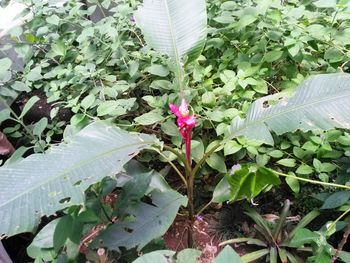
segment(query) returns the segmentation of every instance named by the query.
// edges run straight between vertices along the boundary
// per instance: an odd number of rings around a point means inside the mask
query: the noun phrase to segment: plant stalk
[[[185,166],[186,174],[187,185],[188,207],[188,217],[189,221],[188,242],[188,247],[191,248],[194,246],[193,229],[194,217],[195,213],[194,208],[194,175],[192,171],[192,167],[191,165],[192,161],[191,156],[191,134],[189,134],[186,138],[185,142],[186,152],[186,158],[185,162],[188,164]]]
[[[332,258],[330,262],[331,263],[335,263],[335,262],[339,256],[343,248],[346,243],[347,240],[350,233],[350,221],[349,221],[343,235],[343,237],[341,241],[342,242],[340,242],[335,254]]]
[[[270,169],[270,171],[278,175],[285,177],[293,178],[300,181],[308,182],[313,184],[317,184],[325,186],[332,187],[342,188],[350,190],[350,186],[343,185],[334,183],[330,183],[318,181],[310,179],[303,178],[287,174],[275,171],[275,170]]]
[[[332,223],[328,228],[327,233],[328,235],[328,231],[331,231],[335,226],[338,221],[339,221],[346,215],[350,212],[350,208],[348,209],[344,212],[334,221]]]

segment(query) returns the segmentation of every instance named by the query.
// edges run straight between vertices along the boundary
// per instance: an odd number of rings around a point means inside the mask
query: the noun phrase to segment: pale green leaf
[[[50,16],[49,15],[46,19],[46,22],[50,24],[57,25],[59,25],[60,18],[56,15],[55,14]]]
[[[11,86],[12,89],[22,92],[23,91],[28,92],[32,91],[31,90],[25,83],[17,81],[15,81]]]
[[[0,59],[0,75],[1,75],[7,71],[8,70],[9,70],[12,64],[12,61],[8,58],[4,58]]]
[[[162,111],[158,109],[156,109],[137,117],[134,119],[136,123],[143,125],[151,125],[155,123],[161,122],[164,118],[162,115]]]
[[[318,0],[313,3],[316,7],[321,8],[335,8],[336,6],[336,0]]]
[[[98,122],[90,125],[80,131],[77,135],[70,137],[70,142],[51,147],[49,151],[44,154],[34,154],[17,163],[6,165],[0,168],[0,235],[13,235],[19,233],[32,231],[42,216],[51,214],[70,205],[79,204],[84,201],[84,193],[87,187],[107,176],[112,176],[121,171],[123,165],[136,155],[140,150],[158,142],[154,137],[147,135],[132,135],[109,124]],[[65,198],[69,198],[64,202],[59,202]],[[27,207],[24,211],[23,206]]]
[[[169,73],[169,72],[168,68],[162,65],[154,64],[152,65],[147,68],[146,67],[146,71],[152,74],[152,75],[161,76],[159,77],[164,77],[168,75]]]
[[[292,239],[289,244],[290,247],[294,247],[298,248],[306,244],[309,244],[313,242],[317,242],[320,238],[320,235],[308,229],[304,228],[299,228],[295,233]]]
[[[282,57],[283,51],[279,50],[272,50],[274,51],[270,51],[265,54],[264,59],[267,62],[273,62],[277,60]]]
[[[92,94],[90,94],[84,98],[81,102],[81,106],[86,110],[90,108],[93,104],[95,102],[96,96]]]
[[[287,177],[286,180],[286,182],[291,189],[294,193],[299,193],[300,191],[300,187],[299,180],[297,178],[291,177]]]
[[[206,159],[206,163],[212,168],[222,173],[226,173],[227,171],[225,162],[223,157],[217,153],[212,153],[209,158]]]
[[[242,145],[239,144],[235,141],[232,140],[225,143],[224,148],[224,154],[225,156],[233,154],[237,152],[242,149]]]
[[[248,110],[245,121],[237,117],[233,120],[231,127],[231,137],[243,135],[249,138],[262,141],[269,144],[273,144],[273,139],[270,132],[270,129],[279,135],[288,132],[292,132],[299,129],[303,131],[314,130],[328,130],[336,127],[350,129],[350,105],[348,102],[350,98],[350,75],[343,73],[338,73],[334,74],[325,74],[312,77],[299,86],[293,96],[289,98],[281,94],[277,94],[264,97],[255,101]],[[265,105],[271,101],[277,102],[273,105]]]
[[[192,249],[188,248],[181,251],[177,254],[177,258],[176,263],[197,263],[200,256],[202,252],[198,250],[194,249]]]
[[[23,118],[34,105],[34,104],[40,100],[40,98],[36,96],[31,97],[29,100],[28,100],[23,108],[23,109],[19,117],[19,118]]]
[[[143,255],[132,262],[133,263],[168,263],[167,257],[171,257],[176,254],[175,253],[175,252],[168,250],[163,250],[159,251],[154,251]]]
[[[279,164],[286,167],[294,167],[296,164],[295,159],[288,158],[282,159],[276,162]]]
[[[33,135],[35,135],[39,137],[40,137],[42,133],[46,128],[48,124],[48,119],[45,117],[42,118],[38,121],[40,122],[35,123],[33,130]]]
[[[202,50],[206,36],[207,19],[206,10],[206,2],[203,0],[145,0],[135,13],[135,19],[137,24],[141,29],[148,45],[158,51],[178,61],[185,56],[187,56],[193,59],[197,57]]]
[[[306,164],[301,164],[303,165],[300,165],[296,171],[297,174],[306,175],[311,174],[313,172],[313,168],[310,166]]]
[[[242,263],[244,262],[239,256],[232,248],[232,247],[227,245],[219,254],[214,260],[213,263],[226,263],[231,262],[238,263]]]

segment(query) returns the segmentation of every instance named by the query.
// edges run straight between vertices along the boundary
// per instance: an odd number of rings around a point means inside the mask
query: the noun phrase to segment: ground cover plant
[[[346,219],[349,211],[348,161],[349,151],[349,104],[348,45],[349,4],[345,1],[210,1],[198,0],[90,1],[71,1],[59,6],[40,1],[23,1],[34,15],[27,24],[9,31],[10,43],[1,46],[3,52],[13,47],[24,63],[23,71],[14,72],[11,68],[12,61],[7,57],[0,59],[1,101],[5,108],[0,112],[3,132],[17,150],[0,167],[0,232],[5,244],[7,237],[26,232],[32,232],[36,235],[26,248],[27,255],[37,262],[53,261],[76,262],[147,262],[151,260],[158,262],[249,262],[263,258],[270,262],[333,262],[337,259],[350,262],[345,243],[350,230]],[[199,247],[195,229],[215,203],[236,206],[244,202],[258,208],[265,205],[258,200],[272,192],[277,197],[272,208],[260,213],[274,213],[278,218],[273,226],[267,224],[257,212],[247,212],[256,222],[256,231],[273,236],[266,248],[239,257],[229,245],[223,249],[210,243],[205,247]],[[175,251],[165,245],[162,237],[180,216],[184,217],[183,240],[187,249]],[[289,200],[279,218],[284,201],[292,198],[301,222],[289,237],[281,230],[289,211]],[[305,228],[320,213],[326,219],[311,229]],[[267,243],[250,237],[222,243],[235,243],[239,240],[262,245]],[[303,200],[303,194],[309,189],[318,189],[312,192],[315,203]],[[345,231],[335,241],[331,242],[339,231]],[[102,19],[94,19],[96,12],[101,13]],[[286,251],[285,246],[292,248],[293,254]]]

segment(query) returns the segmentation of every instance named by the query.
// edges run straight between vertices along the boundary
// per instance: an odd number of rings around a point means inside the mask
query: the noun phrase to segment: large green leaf
[[[161,263],[168,263],[168,257],[173,257],[171,256],[175,255],[175,252],[168,250],[161,250],[157,251],[154,251],[143,255],[138,258],[131,263],[156,263],[154,262]]]
[[[228,262],[243,263],[243,262],[239,256],[232,248],[232,247],[227,245],[219,254],[214,260],[213,263],[224,263]]]
[[[153,204],[142,202],[138,202],[134,205],[130,205],[124,212],[131,215],[123,221],[114,224],[101,233],[101,235],[96,238],[92,245],[93,247],[104,246],[114,250],[119,250],[120,247],[125,247],[127,250],[135,247],[140,250],[153,239],[160,237],[166,232],[174,220],[181,205],[186,206],[187,204],[187,198],[184,196],[173,190],[160,191],[156,189],[149,194]]]
[[[139,7],[135,14],[135,19],[137,24],[141,29],[148,45],[158,51],[169,56],[178,62],[186,55],[191,59],[195,58],[202,50],[206,36],[207,21],[206,8],[206,4],[205,0],[144,0],[143,5]]]
[[[248,166],[243,166],[241,169],[237,170],[232,174],[227,175],[219,182],[214,191],[213,196],[212,202],[221,202],[228,201],[232,202],[243,199],[247,199],[250,200],[257,196],[263,189],[270,185],[276,185],[280,184],[280,179],[273,173],[267,169],[262,167],[255,169],[250,170]]]
[[[335,127],[342,128],[350,128],[350,75],[343,73],[338,73],[334,74],[323,74],[312,77],[299,86],[293,96],[289,98],[285,97],[281,94],[276,94],[264,97],[255,101],[250,107],[245,120],[243,120],[238,117],[234,119],[231,125],[231,138],[242,135],[252,139],[259,140],[272,145],[273,141],[270,130],[279,135],[287,132],[291,132],[299,129],[305,131],[320,129],[325,130],[331,129]]]
[[[157,142],[155,137],[142,134],[138,135],[129,133],[105,123],[97,122],[88,126],[71,138],[70,142],[61,144],[53,147],[44,154],[34,154],[18,163],[7,165],[0,168],[0,234],[9,235],[33,230],[40,219],[44,215],[50,215],[63,208],[71,205],[80,203],[84,201],[84,192],[88,186],[107,176],[112,176],[121,171],[122,167],[141,150]]]

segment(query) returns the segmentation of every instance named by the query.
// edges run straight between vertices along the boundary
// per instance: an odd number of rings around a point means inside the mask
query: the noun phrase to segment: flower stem
[[[194,178],[191,167],[190,160],[187,158],[188,165],[190,169],[186,169],[187,188],[188,204],[188,213],[189,225],[190,227],[188,233],[188,247],[191,248],[194,246],[193,232],[194,214]]]
[[[189,131],[189,133],[187,137],[186,138],[185,144],[186,152],[187,163],[190,167],[192,163],[191,152],[191,131]]]

